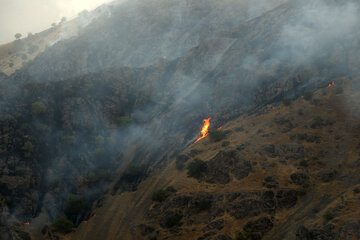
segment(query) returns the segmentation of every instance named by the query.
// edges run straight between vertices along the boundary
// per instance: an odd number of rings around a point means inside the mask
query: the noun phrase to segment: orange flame
[[[331,84],[330,82],[329,85],[325,88],[331,88],[329,87],[335,86],[335,82],[333,80]]]
[[[202,127],[201,134],[202,136],[197,139],[194,143],[195,143],[206,137],[208,135],[208,131],[210,124],[211,117],[207,118],[209,119],[205,119],[203,120],[204,124],[203,129]]]
[[[26,225],[29,225],[31,223],[29,222],[25,222]]]

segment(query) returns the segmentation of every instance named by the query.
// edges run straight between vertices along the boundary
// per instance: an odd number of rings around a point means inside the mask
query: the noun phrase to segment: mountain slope
[[[275,107],[267,106],[253,114],[241,117],[227,123],[222,128],[227,134],[222,142],[215,142],[209,137],[187,148],[176,158],[169,159],[168,163],[153,171],[138,187],[137,192],[129,192],[114,196],[108,195],[101,207],[95,210],[88,222],[82,223],[69,239],[110,239],[114,238],[125,239],[173,239],[234,239],[241,233],[253,240],[262,235],[264,239],[315,239],[308,236],[316,236],[322,239],[358,239],[359,235],[358,214],[360,206],[358,203],[359,181],[357,173],[359,167],[358,158],[359,117],[356,102],[349,105],[347,101],[357,101],[359,92],[358,79],[341,78],[335,80],[335,87],[325,88],[315,92],[312,100],[296,99],[288,106],[280,105]],[[187,164],[196,158],[204,160],[207,164],[207,169],[199,179],[188,177],[185,170],[176,170],[175,162],[185,160]],[[175,189],[163,202],[151,202],[151,196],[157,189],[165,189],[170,186]],[[164,222],[175,212],[181,216],[180,224],[168,228]],[[201,207],[198,201],[208,201],[209,206]],[[248,160],[250,164],[249,169],[244,165]],[[225,146],[224,141],[230,141],[229,145]]]

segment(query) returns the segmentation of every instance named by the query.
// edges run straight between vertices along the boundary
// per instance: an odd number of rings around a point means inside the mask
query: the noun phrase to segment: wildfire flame
[[[29,222],[25,222],[26,225],[29,225],[31,223]]]
[[[197,139],[194,143],[195,143],[206,137],[208,135],[208,131],[210,124],[211,117],[207,118],[209,119],[204,119],[203,122],[204,122],[204,126],[202,127],[201,134],[202,136]]]
[[[331,84],[330,82],[329,85],[325,88],[331,88],[329,87],[335,86],[335,82],[333,80]]]

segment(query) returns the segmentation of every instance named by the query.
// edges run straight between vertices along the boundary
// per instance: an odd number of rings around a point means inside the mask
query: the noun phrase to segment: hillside
[[[358,140],[360,132],[359,124],[358,103],[359,89],[358,78],[344,78],[335,79],[335,87],[321,89],[315,92],[311,99],[297,98],[288,107],[282,104],[266,106],[252,114],[229,121],[221,128],[227,134],[221,141],[215,142],[209,137],[188,147],[175,158],[171,158],[158,168],[154,168],[149,176],[139,184],[137,191],[107,196],[101,206],[94,211],[93,215],[87,222],[83,222],[68,239],[235,239],[241,232],[245,239],[359,239],[359,183],[358,172],[360,167],[358,157],[359,145]],[[198,179],[187,176],[187,170],[177,170],[176,163],[181,162],[188,164],[196,158],[206,161],[207,167]],[[163,202],[155,202],[151,200],[153,191],[170,188],[174,189]],[[180,216],[179,222],[170,227],[165,224],[176,213]]]
[[[360,7],[355,1],[331,0],[247,1],[137,0],[102,6],[92,12],[80,14],[77,18],[30,38],[18,40],[0,48],[2,63],[13,59],[17,66],[0,76],[0,238],[10,239],[270,239],[359,239],[358,175],[358,117],[360,30]],[[32,60],[23,64],[18,58],[36,40],[42,46],[30,56]],[[210,135],[194,144],[202,128],[202,120],[211,117]],[[6,57],[7,51],[17,45],[24,47]],[[194,171],[188,176],[187,166]]]

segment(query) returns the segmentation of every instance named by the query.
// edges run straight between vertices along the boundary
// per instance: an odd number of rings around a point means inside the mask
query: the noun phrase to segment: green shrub
[[[187,173],[189,177],[192,177],[197,178],[201,177],[204,172],[206,171],[207,165],[205,162],[199,159],[194,159],[193,161],[188,164],[187,168],[188,172]]]
[[[176,169],[181,171],[182,170],[185,168],[185,164],[183,162],[177,161],[176,164]]]
[[[301,187],[303,188],[299,188],[297,191],[297,193],[299,196],[303,196],[307,194],[308,188],[304,187]]]
[[[300,166],[303,167],[308,167],[308,162],[306,160],[302,160],[300,163]]]
[[[126,116],[123,116],[116,118],[116,124],[120,127],[125,127],[131,124],[132,123],[132,119],[130,117]]]
[[[80,196],[76,195],[70,195],[66,200],[64,209],[65,213],[68,217],[75,216],[76,216],[82,212],[88,205],[88,204],[85,199]]]
[[[110,172],[104,169],[101,169],[99,173],[99,177],[105,181],[111,181],[112,179]]]
[[[74,145],[76,143],[76,139],[75,136],[67,135],[65,136],[63,136],[62,139],[63,142],[68,145]]]
[[[98,135],[95,139],[95,145],[98,146],[103,146],[105,141],[104,137],[99,135],[99,137]]]
[[[60,217],[54,221],[53,226],[57,232],[66,233],[68,233],[72,231],[72,229],[74,226],[73,222],[69,220],[66,216],[61,216],[63,217]]]
[[[177,213],[167,217],[165,221],[165,227],[170,228],[177,225],[180,225],[180,220],[181,222],[182,217],[181,215]]]
[[[248,240],[249,238],[245,236],[241,233],[237,236],[236,240]]]
[[[334,218],[334,214],[330,211],[328,210],[323,216],[323,218],[327,221],[329,221],[333,219]]]
[[[292,100],[288,98],[284,98],[282,101],[283,105],[288,106],[290,106],[292,101]]]
[[[210,139],[216,142],[217,142],[225,138],[226,135],[224,131],[217,129],[212,129],[209,131],[209,135]]]
[[[201,199],[198,204],[197,207],[200,210],[198,211],[202,211],[209,210],[211,208],[212,204],[211,200],[205,199]]]
[[[226,147],[230,145],[230,141],[223,141],[222,143],[222,147]]]
[[[63,95],[66,97],[72,97],[74,94],[73,90],[70,88],[64,88],[63,91]]]
[[[46,112],[47,110],[46,106],[41,102],[40,101],[32,103],[31,108],[31,110],[34,115],[38,115]]]
[[[152,197],[152,201],[163,202],[170,194],[169,192],[163,189],[160,189],[158,190],[154,192],[153,191]]]
[[[22,148],[22,149],[24,152],[24,157],[28,158],[30,157],[32,152],[33,152],[34,147],[32,143],[30,141],[26,141],[28,142],[25,142]]]
[[[144,173],[141,167],[135,164],[132,164],[128,165],[123,174],[121,178],[123,180],[127,182],[134,182],[141,178],[141,177]]]
[[[304,99],[309,100],[311,100],[313,95],[313,92],[308,90],[306,92],[305,90],[303,94],[304,98]]]

